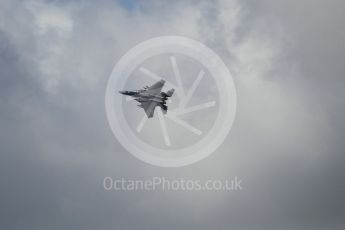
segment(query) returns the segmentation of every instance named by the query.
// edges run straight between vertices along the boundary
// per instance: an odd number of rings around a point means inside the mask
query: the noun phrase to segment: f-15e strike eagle
[[[135,91],[120,91],[118,92],[124,95],[133,97],[134,99],[140,103],[138,106],[144,109],[146,114],[148,118],[152,118],[153,117],[156,106],[159,106],[162,110],[164,114],[166,114],[168,109],[167,105],[166,107],[166,102],[167,98],[172,96],[174,92],[174,89],[171,89],[165,93],[166,92],[162,92],[162,89],[165,83],[165,81],[164,80],[160,80],[151,86],[146,86],[142,89]]]

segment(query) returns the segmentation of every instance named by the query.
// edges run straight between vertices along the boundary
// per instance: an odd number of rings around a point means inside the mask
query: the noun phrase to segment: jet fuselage
[[[137,100],[140,104],[138,106],[144,109],[146,114],[147,114],[148,118],[152,117],[154,112],[154,108],[157,106],[161,107],[162,110],[164,114],[167,112],[168,107],[166,106],[166,102],[167,98],[172,96],[174,92],[174,88],[166,92],[161,91],[163,87],[165,82],[164,80],[160,80],[151,86],[150,87],[146,86],[142,89],[135,91],[130,91],[124,90],[119,91],[119,93],[127,96],[133,97],[136,102]]]

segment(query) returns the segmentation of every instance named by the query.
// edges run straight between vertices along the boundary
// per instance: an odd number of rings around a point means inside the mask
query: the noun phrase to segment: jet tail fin
[[[171,97],[173,94],[175,90],[174,89],[170,89],[170,90],[166,92],[167,97]]]
[[[168,108],[166,105],[160,104],[161,109],[164,115],[165,113],[166,115]]]

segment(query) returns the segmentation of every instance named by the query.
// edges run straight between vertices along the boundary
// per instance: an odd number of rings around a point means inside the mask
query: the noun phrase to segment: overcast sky
[[[345,228],[345,166],[345,99],[345,33],[344,0],[311,0],[289,1],[278,0],[160,1],[111,0],[93,1],[21,1],[1,0],[0,5],[0,184],[0,229],[7,229],[230,229],[281,230],[300,229],[330,229],[341,230]],[[180,168],[161,168],[144,163],[130,155],[113,136],[105,114],[104,97],[107,81],[116,62],[133,46],[147,39],[164,35],[181,35],[200,41],[215,51],[224,61],[234,76],[238,99],[236,119],[228,137],[218,150],[208,158],[192,165]],[[164,176],[168,178],[207,179],[240,177],[243,181],[244,190],[233,192],[125,192],[105,191],[101,185],[105,176],[146,179],[155,176]]]

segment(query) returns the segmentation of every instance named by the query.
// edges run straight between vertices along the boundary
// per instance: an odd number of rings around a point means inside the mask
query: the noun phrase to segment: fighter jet
[[[148,118],[152,118],[153,117],[156,106],[159,106],[162,110],[164,114],[166,114],[168,109],[167,105],[166,107],[166,102],[167,98],[172,96],[174,92],[174,89],[171,89],[165,93],[166,92],[162,92],[162,89],[165,83],[165,81],[164,80],[160,80],[151,86],[146,86],[143,88],[136,91],[120,91],[118,92],[124,95],[133,97],[134,99],[140,103],[138,106],[144,109],[146,114]]]

